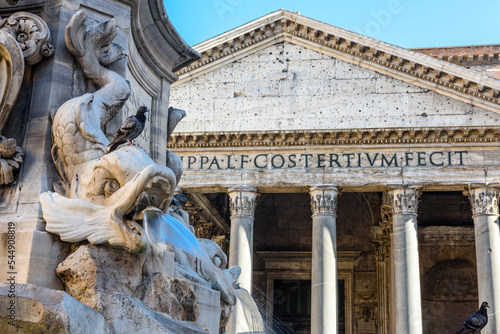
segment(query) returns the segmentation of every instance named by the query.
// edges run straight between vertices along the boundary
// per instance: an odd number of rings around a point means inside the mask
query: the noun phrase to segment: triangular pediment
[[[193,47],[201,54],[201,59],[178,72],[179,78],[177,85],[198,76],[217,69],[229,63],[264,49],[272,45],[285,42],[295,44],[367,69],[452,98],[481,108],[500,113],[500,81],[456,65],[355,33],[284,10],[279,10],[199,44]]]

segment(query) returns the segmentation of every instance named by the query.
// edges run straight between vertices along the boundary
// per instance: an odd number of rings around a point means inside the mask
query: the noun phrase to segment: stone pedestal
[[[419,191],[416,187],[401,187],[389,190],[390,200],[393,213],[393,238],[392,243],[393,247],[394,281],[396,328],[396,333],[414,334],[418,334],[422,333],[422,321],[421,298],[418,245],[417,226],[417,218]]]
[[[311,304],[311,334],[337,334],[337,274],[336,243],[336,222],[337,200],[339,193],[336,187],[329,185],[312,187],[310,191],[313,226],[312,231],[312,258],[311,287],[312,291]]]
[[[489,312],[489,320],[487,326],[480,332],[486,334],[500,333],[500,243],[499,212],[498,205],[499,193],[498,188],[486,185],[475,185],[469,189],[469,196],[472,208],[475,232],[478,286],[478,297],[480,303],[484,301],[488,302],[490,307]]]

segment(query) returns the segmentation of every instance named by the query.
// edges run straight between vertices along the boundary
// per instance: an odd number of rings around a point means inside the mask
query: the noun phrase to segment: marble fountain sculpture
[[[95,333],[222,333],[235,303],[246,305],[247,332],[262,332],[262,318],[247,291],[238,288],[235,282],[241,271],[239,267],[226,269],[227,257],[216,243],[210,240],[195,238],[187,212],[170,203],[182,174],[182,163],[178,156],[169,151],[167,166],[158,165],[139,147],[125,145],[110,153],[105,152],[109,142],[102,129],[118,114],[131,92],[129,82],[106,66],[126,56],[123,47],[112,42],[116,34],[115,21],[98,22],[89,19],[83,9],[74,14],[66,29],[66,45],[81,67],[85,76],[100,89],[68,100],[52,116],[52,158],[61,178],[54,186],[54,192],[41,193],[40,200],[47,231],[59,235],[63,241],[73,243],[73,252],[57,267],[57,274],[72,297],[102,314],[107,323]]]

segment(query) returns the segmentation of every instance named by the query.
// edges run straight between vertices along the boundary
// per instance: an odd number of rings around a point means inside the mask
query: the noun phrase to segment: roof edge
[[[456,95],[473,101],[482,100],[487,104],[493,106],[497,113],[500,108],[500,81],[446,61],[411,50],[400,47],[321,22],[284,10],[279,10],[195,46],[201,54],[201,59],[177,73],[180,77],[186,74],[193,74],[203,67],[223,61],[244,49],[252,47],[259,43],[284,36],[289,36],[294,40],[312,43],[347,59],[352,62],[370,64],[378,68],[383,68],[392,73],[423,83],[428,86],[442,88]]]

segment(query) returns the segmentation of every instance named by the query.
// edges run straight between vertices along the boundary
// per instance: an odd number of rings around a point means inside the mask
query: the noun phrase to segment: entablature
[[[256,146],[275,146],[344,145],[397,145],[420,144],[458,144],[481,143],[495,143],[500,141],[500,127],[441,127],[439,128],[355,129],[308,131],[301,130],[248,132],[204,133],[173,133],[168,145],[168,149],[203,148],[243,147]]]

